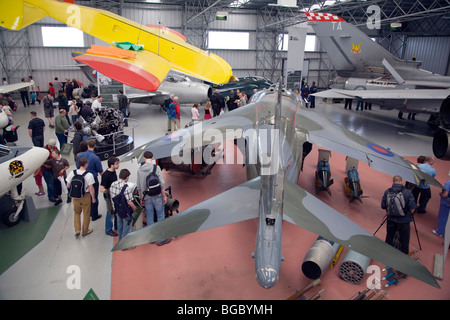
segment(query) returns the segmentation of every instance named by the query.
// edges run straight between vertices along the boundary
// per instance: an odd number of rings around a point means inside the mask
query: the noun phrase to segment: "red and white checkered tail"
[[[333,14],[325,13],[305,12],[306,18],[307,16],[308,21],[330,22],[337,21],[345,21],[345,20],[338,16]]]

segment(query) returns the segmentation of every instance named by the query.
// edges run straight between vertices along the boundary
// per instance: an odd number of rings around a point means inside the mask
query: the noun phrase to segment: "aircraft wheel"
[[[9,195],[4,195],[2,198],[2,206],[0,209],[0,213],[2,222],[8,227],[11,227],[16,225],[19,223],[22,216],[23,208],[21,213],[16,217],[14,217],[14,213],[16,212],[16,207],[13,200],[12,199]]]
[[[427,122],[428,126],[432,129],[438,129],[440,125],[439,113],[435,113],[431,114]]]
[[[13,210],[9,210],[3,213],[1,217],[2,221],[7,227],[11,227],[16,225],[20,222],[22,214],[21,213],[15,217],[14,218],[15,209],[11,209]]]

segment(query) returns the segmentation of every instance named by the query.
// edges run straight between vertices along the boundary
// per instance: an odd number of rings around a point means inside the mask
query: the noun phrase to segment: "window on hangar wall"
[[[249,32],[238,32],[216,31],[208,31],[208,49],[214,49],[245,50],[249,49]]]
[[[43,47],[84,47],[84,35],[82,31],[72,27],[46,27],[42,26],[41,28],[43,43]]]
[[[305,51],[316,51],[316,41],[317,37],[314,35],[306,35],[305,46],[304,52]],[[283,42],[280,41],[278,48],[278,50],[283,51],[288,51],[289,34],[283,34]],[[278,36],[281,38],[282,34]]]

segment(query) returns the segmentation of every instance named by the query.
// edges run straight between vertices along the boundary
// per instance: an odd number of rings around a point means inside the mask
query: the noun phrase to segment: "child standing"
[[[79,111],[80,111],[74,100],[70,100],[69,103],[70,107],[69,108],[69,114],[71,115],[72,125],[77,121],[79,115]]]
[[[45,194],[44,189],[42,182],[42,179],[43,175],[40,167],[34,172],[33,177],[34,175],[36,185],[38,186],[39,192],[36,192],[35,195],[40,196]]]
[[[198,107],[199,109],[198,103],[195,103],[192,108],[191,110],[192,118],[191,116],[192,121],[198,121],[199,119],[199,114]]]

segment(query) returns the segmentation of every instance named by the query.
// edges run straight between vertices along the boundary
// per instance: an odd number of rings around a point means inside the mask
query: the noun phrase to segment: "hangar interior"
[[[186,36],[187,42],[202,49],[218,54],[231,65],[236,76],[263,76],[272,81],[278,81],[280,74],[282,58],[286,58],[287,52],[278,49],[283,38],[279,35],[287,33],[287,28],[307,21],[299,12],[310,10],[335,14],[360,27],[396,57],[407,60],[415,56],[418,61],[422,61],[422,68],[441,75],[450,75],[449,55],[450,51],[450,24],[448,16],[449,4],[445,1],[297,1],[297,8],[271,6],[276,2],[271,0],[231,1],[178,1],[174,0],[148,1],[91,0],[75,2],[79,4],[107,10],[143,24],[160,24],[175,30]],[[3,30],[0,34],[2,73],[10,83],[19,82],[21,78],[32,74],[37,85],[45,92],[56,71],[61,79],[74,78],[86,84],[87,80],[78,67],[69,67],[74,65],[71,53],[75,51],[85,52],[92,44],[101,44],[99,40],[85,33],[83,47],[43,47],[41,27],[50,26],[65,26],[52,18],[44,18],[23,30],[16,32]],[[321,48],[319,41],[315,41],[313,50],[305,52],[305,59],[309,64],[307,77],[309,84],[314,80],[320,89],[326,88],[334,75],[334,68],[326,53]],[[248,49],[208,49],[208,33],[211,31],[239,32],[248,34]],[[371,5],[377,5],[381,11],[381,28],[369,30],[366,26],[367,16],[367,8]],[[227,12],[227,20],[216,20],[217,12]],[[401,27],[392,30],[390,25],[394,23],[401,23]],[[308,34],[313,35],[313,30],[308,29]]]
[[[72,205],[64,203],[56,210],[42,197],[34,196],[34,179],[28,179],[24,184],[32,196],[38,210],[48,210],[40,216],[52,216],[40,241],[27,250],[7,248],[9,265],[3,266],[0,275],[0,299],[82,299],[91,288],[100,299],[267,299],[284,300],[311,281],[301,274],[300,263],[316,236],[287,223],[283,245],[285,260],[282,264],[283,276],[277,286],[269,290],[261,289],[255,281],[251,252],[254,248],[255,220],[177,238],[170,245],[159,247],[147,245],[125,252],[110,253],[116,240],[103,234],[104,219],[91,223],[95,229],[93,235],[77,242],[73,240]],[[377,1],[297,1],[297,8],[275,6],[272,0],[187,0],[136,1],[120,0],[74,1],[81,5],[107,10],[143,24],[159,24],[175,30],[186,36],[188,43],[217,54],[230,64],[236,76],[260,75],[277,83],[280,77],[282,62],[287,56],[287,50],[279,50],[288,28],[307,21],[299,12],[308,11],[333,13],[360,27],[376,41],[398,58],[409,60],[413,56],[422,63],[422,68],[444,76],[450,76],[450,3],[446,1]],[[43,94],[54,77],[76,79],[86,84],[88,80],[75,64],[71,54],[75,51],[85,52],[90,46],[102,41],[83,33],[83,45],[76,47],[43,46],[42,27],[65,26],[50,18],[45,18],[20,31],[0,30],[0,58],[3,76],[11,83],[19,82],[21,78],[31,75]],[[393,150],[414,163],[418,155],[432,155],[431,142],[415,135],[432,137],[432,131],[427,125],[428,115],[418,114],[414,122],[397,118],[396,110],[386,111],[375,110],[360,112],[343,110],[343,105],[318,101],[316,111],[344,127]],[[379,204],[382,193],[391,183],[391,176],[380,174],[363,164],[363,186],[368,197],[362,204],[348,204],[340,183],[332,198],[320,193],[318,197],[373,233],[383,219]],[[183,173],[169,172],[164,173],[183,209],[208,198],[242,182],[242,167],[217,165],[208,177],[190,177]],[[166,116],[158,106],[132,104],[130,117],[138,120],[134,129],[135,146],[139,146],[166,133]],[[423,250],[418,251],[419,261],[432,271],[434,254],[442,249],[442,240],[431,233],[437,218],[439,190],[434,188],[428,214],[417,217],[417,225]],[[400,286],[394,288],[383,298],[392,300],[415,299],[450,300],[449,271],[447,267],[439,291],[410,277]],[[334,67],[319,41],[312,36],[313,49],[304,53],[308,68],[305,76],[309,84],[314,80],[320,90],[325,90],[335,74]],[[351,285],[340,279],[336,269],[326,274],[322,284],[325,289],[321,299],[349,299],[354,293],[366,289],[365,283]],[[239,32],[248,35],[248,46],[244,49],[209,49],[209,31]],[[32,146],[25,128],[29,120],[29,113],[16,98],[20,108],[14,115],[15,122],[21,124],[17,146]],[[313,193],[317,148],[313,150],[306,164],[301,186]],[[379,6],[381,17],[381,29],[367,30],[366,22],[370,5]],[[67,288],[72,265],[82,269],[81,288]],[[441,184],[448,180],[449,162],[437,159],[435,166]],[[336,169],[335,180],[343,180],[345,161],[344,156],[332,153]],[[182,106],[182,126],[189,122],[190,106]],[[33,227],[23,223],[17,226],[16,232],[32,233]],[[129,168],[133,176],[137,169],[137,162],[121,163],[121,168]],[[411,247],[418,248],[416,234],[411,231]],[[31,107],[43,118],[42,109],[38,105]],[[45,141],[55,137],[50,130],[46,132]],[[14,231],[2,227],[1,233],[11,232],[14,239]],[[105,202],[100,198],[100,210],[105,210]],[[73,169],[73,157],[69,154],[68,159]],[[379,237],[384,237],[384,230],[380,228]],[[15,257],[10,257],[10,251],[18,252]],[[226,20],[217,19],[226,12]],[[308,35],[314,36],[313,30],[308,28]],[[391,23],[401,23],[400,27],[393,27]]]

